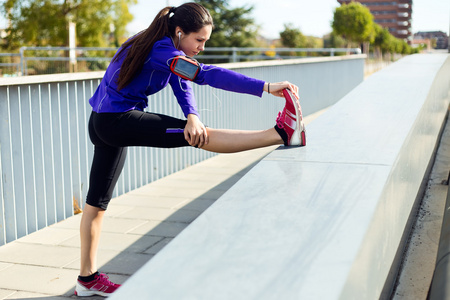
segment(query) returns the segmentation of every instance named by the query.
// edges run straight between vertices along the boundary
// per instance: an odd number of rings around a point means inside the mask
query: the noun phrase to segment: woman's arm
[[[283,97],[282,90],[287,88],[291,90],[298,99],[298,87],[287,81],[272,83],[270,83],[244,75],[231,70],[215,66],[200,64],[201,69],[194,82],[198,84],[206,84],[216,88],[234,92],[249,94],[261,97],[264,91],[276,96]]]

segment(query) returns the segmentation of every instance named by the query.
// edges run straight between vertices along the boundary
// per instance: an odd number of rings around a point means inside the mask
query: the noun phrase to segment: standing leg
[[[97,253],[99,242],[103,219],[105,210],[103,209],[86,204],[83,211],[80,228],[81,248],[81,261],[80,276],[88,276],[94,274],[97,270]]]
[[[110,200],[116,183],[123,167],[126,156],[126,148],[118,147],[112,147],[105,145],[100,146],[95,145],[94,156],[90,176],[90,184],[85,207],[83,213],[80,226],[81,257],[80,262],[80,274],[76,285],[75,294],[79,296],[87,296],[98,295],[107,296],[114,292],[120,285],[110,282],[106,275],[97,271],[97,254],[104,215],[105,211]]]
[[[105,146],[95,146],[94,155],[90,176],[90,184],[85,209],[83,213],[80,227],[81,247],[81,261],[80,276],[86,276],[91,275],[97,271],[96,257],[104,213],[111,198],[115,186],[124,164],[126,156],[126,148]]]

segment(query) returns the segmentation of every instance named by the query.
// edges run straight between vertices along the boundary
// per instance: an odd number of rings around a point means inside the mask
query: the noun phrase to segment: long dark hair
[[[147,29],[140,32],[123,44],[121,49],[114,58],[113,62],[119,59],[129,47],[128,53],[121,66],[120,72],[117,80],[118,90],[120,90],[129,84],[133,80],[135,76],[139,74],[154,44],[165,36],[175,37],[175,30],[178,25],[182,29],[184,34],[189,34],[193,32],[197,32],[205,26],[209,25],[213,26],[213,20],[208,10],[201,5],[196,3],[186,3],[178,7],[165,7],[157,14],[153,21]]]

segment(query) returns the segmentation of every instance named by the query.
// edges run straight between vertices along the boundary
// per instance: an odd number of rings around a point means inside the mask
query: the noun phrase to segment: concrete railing
[[[88,102],[103,76],[103,72],[31,76],[0,80],[0,245],[4,244],[73,215],[75,202],[82,207],[87,190],[93,150],[86,129],[91,109]],[[363,80],[364,54],[351,56],[235,64],[224,66],[254,77],[274,82],[288,79],[301,87],[304,104],[305,114],[313,113],[336,102]],[[193,85],[203,122],[209,126],[217,128],[264,129],[274,125],[277,112],[283,107],[283,102],[264,93],[263,99],[216,90],[209,87]],[[127,161],[114,193],[117,196],[212,156],[213,154],[193,148],[173,149],[161,149],[133,147],[129,150]],[[183,117],[170,87],[157,94],[150,97],[149,104],[150,111]]]
[[[415,55],[406,57],[370,77],[307,127],[308,145],[302,148],[279,148],[266,157],[122,286],[111,299],[360,299],[389,299],[405,240],[410,230],[409,219],[415,214],[416,198],[420,198],[425,176],[448,111],[450,95],[450,55]]]

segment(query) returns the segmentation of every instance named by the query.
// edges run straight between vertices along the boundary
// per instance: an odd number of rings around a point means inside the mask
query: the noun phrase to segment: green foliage
[[[7,0],[1,2],[2,12],[6,19],[10,21],[6,46],[7,49],[12,50],[22,46],[68,46],[68,25],[69,19],[76,23],[76,38],[77,46],[87,47],[92,46],[119,46],[119,40],[125,33],[125,27],[133,18],[129,11],[127,6],[137,3],[137,0],[66,0],[62,1],[54,0]]]
[[[388,30],[389,29],[384,28],[379,25],[375,23],[374,26],[374,36],[373,45],[382,49],[387,49],[388,45],[391,40],[391,35]]]
[[[317,37],[309,36],[305,36],[298,28],[294,28],[293,24],[284,24],[284,31],[280,32],[280,37],[281,43],[283,47],[294,48],[322,48],[324,44],[322,39]],[[308,54],[303,52],[297,54],[299,56],[305,56]],[[309,54],[316,57],[317,53]],[[296,55],[293,51],[290,55]]]
[[[335,9],[332,25],[333,30],[336,34],[341,35],[345,38],[351,41],[361,43],[373,41],[373,17],[369,9],[358,2],[351,2],[351,3],[343,5]]]
[[[345,38],[340,35],[336,34],[335,32],[331,32],[328,36],[324,37],[323,41],[325,49],[326,48],[344,48],[350,43]]]
[[[307,36],[307,39],[305,47],[308,48],[323,48],[324,44],[323,39],[321,38],[316,37],[312,36]]]
[[[211,38],[207,43],[207,47],[255,47],[257,44],[258,27],[254,24],[254,19],[250,17],[253,8],[252,6],[244,7],[230,8],[229,1],[227,0],[196,0],[196,2],[202,5],[208,9],[213,18],[215,27],[211,36]]]
[[[374,23],[374,30],[375,34],[374,35],[373,46],[379,49],[383,53],[393,53],[406,54],[410,54],[414,52],[410,45],[406,41],[396,38],[391,34],[389,32],[387,28],[384,28],[379,25]]]
[[[284,24],[284,31],[280,32],[280,36],[282,44],[284,47],[295,48],[300,48],[305,47],[306,43],[307,43],[307,39],[303,34],[298,28],[294,28],[292,24]]]

